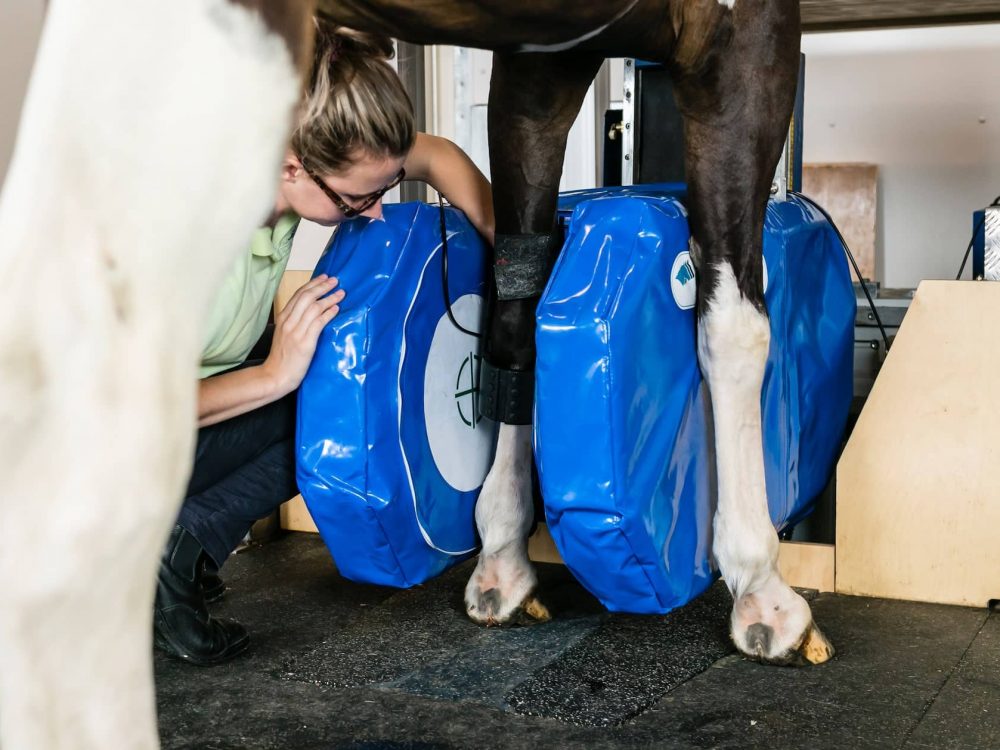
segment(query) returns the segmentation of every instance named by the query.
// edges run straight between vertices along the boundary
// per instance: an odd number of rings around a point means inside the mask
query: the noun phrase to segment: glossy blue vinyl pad
[[[567,239],[538,308],[535,449],[549,529],[563,558],[579,580],[611,610],[659,614],[685,604],[707,588],[717,575],[711,553],[712,521],[716,505],[711,413],[696,354],[695,271],[688,253],[689,230],[684,207],[670,191],[643,190],[566,196]],[[829,478],[840,444],[852,395],[854,295],[842,244],[819,210],[801,197],[767,207],[764,243],[766,301],[771,323],[771,341],[762,397],[765,469],[771,519],[779,529],[804,517]]]
[[[478,545],[473,509],[495,448],[496,425],[478,417],[477,391],[479,339],[456,328],[445,311],[439,208],[421,204],[385,205],[383,221],[359,219],[343,224],[314,271],[336,276],[346,293],[339,314],[322,331],[315,356],[299,391],[297,437],[297,480],[306,504],[341,573],[352,580],[402,587],[419,584],[474,553]],[[446,208],[448,245],[448,292],[455,320],[474,333],[481,328],[487,248],[462,213]]]

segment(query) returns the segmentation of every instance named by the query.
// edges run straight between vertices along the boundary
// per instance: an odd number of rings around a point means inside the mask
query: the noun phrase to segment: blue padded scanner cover
[[[535,448],[549,528],[562,556],[579,580],[611,610],[660,614],[688,602],[706,588],[717,575],[711,554],[712,520],[716,505],[709,401],[696,358],[695,271],[688,254],[689,228],[677,190],[635,189],[565,196],[572,209],[564,248],[538,308]],[[828,480],[841,440],[852,395],[854,295],[842,244],[819,210],[799,197],[767,206],[764,244],[766,299],[771,321],[771,344],[762,397],[766,479],[771,518],[778,529],[803,517]]]
[[[359,219],[343,224],[314,272],[335,275],[346,293],[339,315],[322,332],[313,362],[298,393],[297,478],[303,497],[342,574],[354,580],[403,587],[421,583],[476,551],[474,505],[494,452],[496,424],[478,418],[478,339],[457,329],[446,315],[438,208],[422,204],[385,205],[383,221]],[[480,330],[484,291],[486,246],[461,212],[447,209],[449,297],[456,321],[473,332]]]

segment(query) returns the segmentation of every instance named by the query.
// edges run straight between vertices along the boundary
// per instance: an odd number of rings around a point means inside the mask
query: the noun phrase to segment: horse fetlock
[[[757,533],[753,533],[754,524],[749,524],[743,529],[724,523],[719,523],[717,518],[714,531],[713,553],[722,574],[734,596],[740,596],[743,592],[760,590],[774,578],[780,579],[777,569],[777,562],[779,546],[777,536],[769,523]]]

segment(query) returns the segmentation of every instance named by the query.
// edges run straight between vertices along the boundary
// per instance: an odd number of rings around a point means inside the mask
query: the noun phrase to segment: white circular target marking
[[[434,461],[441,475],[450,486],[461,492],[474,490],[481,486],[492,461],[497,423],[479,416],[479,340],[454,327],[446,312],[437,323],[428,356],[424,380],[424,412],[426,433]],[[452,312],[457,322],[467,330],[478,331],[481,327],[482,297],[468,293],[452,303]]]

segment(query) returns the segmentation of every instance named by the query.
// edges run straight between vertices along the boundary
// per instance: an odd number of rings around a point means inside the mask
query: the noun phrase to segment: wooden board
[[[827,211],[843,235],[865,278],[872,280],[879,280],[876,256],[877,191],[878,167],[870,164],[806,164],[803,168],[803,193],[815,201]]]
[[[1000,283],[928,281],[921,283],[837,468],[836,587],[843,593],[983,607],[1000,594],[1000,478],[1000,325]]]
[[[535,562],[565,564],[549,532],[546,524],[540,523],[535,532],[529,539],[529,558]]]
[[[283,274],[274,298],[274,311],[276,315],[280,312],[291,297],[301,286],[308,282],[312,275],[312,271],[298,270],[286,270]]]
[[[317,533],[318,531],[300,494],[296,497],[283,504],[280,508],[280,523],[282,529]],[[283,275],[274,298],[274,310],[275,314],[281,311],[293,294],[311,278],[312,271],[304,270],[286,270]]]
[[[835,550],[834,545],[796,542],[781,542],[779,548],[779,569],[785,581],[795,587],[813,589],[823,592],[831,592],[835,590]]]
[[[318,530],[307,508],[301,495],[297,495],[296,497],[281,505],[279,511],[281,528],[286,530],[318,533]]]
[[[869,0],[801,0],[801,19],[804,32],[895,27],[902,26],[936,26],[959,23],[988,23],[1000,20],[1000,0],[893,0],[889,2],[873,2]]]
[[[781,542],[779,549],[779,569],[787,582],[794,587],[815,589],[824,592],[834,591],[834,570],[835,558],[833,545]],[[538,528],[529,540],[529,557],[536,562],[563,564],[563,560],[545,524],[539,524]]]
[[[779,567],[786,581],[794,586],[827,591],[834,591],[834,547],[830,545],[784,542],[780,545]],[[280,516],[282,529],[316,533],[317,529],[300,495],[281,506]],[[544,523],[540,524],[529,540],[529,556],[534,562],[564,564],[561,556]]]

